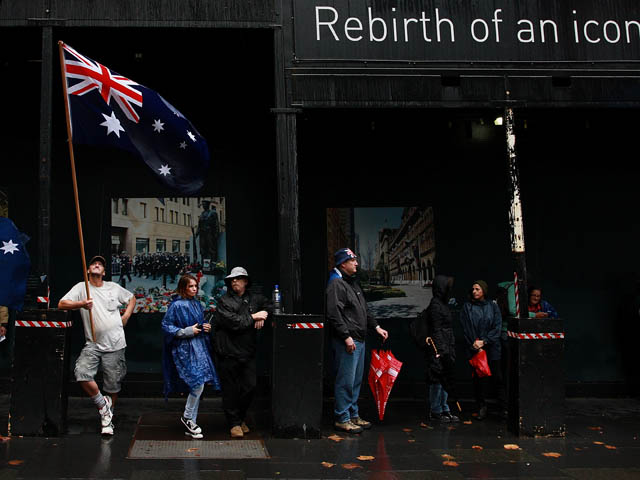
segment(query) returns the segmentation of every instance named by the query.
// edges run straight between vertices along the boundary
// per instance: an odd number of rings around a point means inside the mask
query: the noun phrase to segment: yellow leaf
[[[598,441],[594,441],[593,444],[598,445],[604,445],[604,442]]]
[[[602,430],[602,427],[600,426],[589,426],[588,429],[596,431]]]
[[[457,462],[453,461],[445,461],[444,460],[443,465],[451,467],[457,467],[460,465]]]
[[[408,433],[413,431],[411,430],[413,429],[408,428],[404,428],[403,431]]]
[[[562,456],[560,453],[554,452],[543,452],[542,455],[546,457],[557,458],[561,457]]]
[[[415,443],[416,440],[414,439],[408,439],[408,443]]]
[[[188,452],[195,452],[199,450],[200,449],[193,447],[195,448],[189,448],[185,451]]]
[[[344,440],[345,439],[341,437],[335,434],[327,438],[335,442],[339,442]]]
[[[20,465],[24,463],[24,460],[11,460],[7,463],[10,465],[17,466],[15,465]]]
[[[455,458],[454,456],[447,454],[442,454],[441,457],[446,460],[454,460]]]
[[[472,423],[472,421],[471,420],[467,420],[467,421],[462,422],[467,425],[473,424]]]
[[[604,445],[605,448],[613,450],[617,449],[618,448],[612,445]]]
[[[483,447],[478,445],[474,445],[473,444],[472,449],[479,450],[483,450]]]
[[[504,447],[505,449],[510,450],[520,450],[520,447],[516,444],[505,444]]]
[[[349,470],[352,470],[357,468],[361,468],[363,467],[357,464],[351,463],[349,464],[342,464],[342,468]]]
[[[321,465],[326,468],[331,468],[335,466],[335,464],[327,462],[321,462]]]
[[[420,425],[421,428],[428,429],[430,430],[434,428],[433,427],[424,422],[421,422]]]
[[[375,458],[374,456],[360,455],[362,456],[358,456],[357,459],[363,461],[367,461],[374,460]]]

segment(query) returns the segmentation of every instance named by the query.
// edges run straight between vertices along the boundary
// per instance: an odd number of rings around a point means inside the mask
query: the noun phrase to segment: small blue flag
[[[30,267],[30,260],[26,248],[29,237],[19,231],[11,220],[5,217],[0,217],[0,305],[6,306],[17,311],[22,309],[26,292],[26,285]]]
[[[161,181],[173,189],[188,196],[202,189],[209,166],[210,158],[207,142],[183,115],[156,92],[114,72],[106,67],[82,55],[66,44],[62,44],[68,99],[71,117],[73,143],[99,145],[123,149],[138,155],[154,172]]]

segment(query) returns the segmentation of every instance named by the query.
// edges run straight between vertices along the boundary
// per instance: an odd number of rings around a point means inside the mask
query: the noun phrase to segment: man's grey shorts
[[[121,382],[124,378],[127,371],[124,348],[113,352],[103,352],[97,349],[94,344],[88,343],[83,348],[76,362],[74,372],[76,381],[93,381],[100,367],[103,373],[103,391],[110,393],[118,393],[121,389]]]

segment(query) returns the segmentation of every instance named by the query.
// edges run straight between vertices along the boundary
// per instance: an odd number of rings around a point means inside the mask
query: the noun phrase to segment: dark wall
[[[433,205],[436,226],[436,271],[456,276],[454,296],[461,302],[475,279],[485,279],[494,290],[497,282],[513,279],[508,226],[508,184],[503,127],[493,126],[501,111],[408,110],[352,111],[325,110],[307,111],[300,118],[299,149],[303,261],[303,292],[307,311],[316,312],[323,310],[323,293],[326,280],[325,208],[331,206],[390,206]],[[640,197],[628,158],[634,158],[634,110],[547,110],[517,109],[516,147],[521,168],[528,267],[531,281],[543,287],[543,293],[565,319],[567,380],[575,382],[623,381],[631,379],[629,333],[638,333],[638,319],[622,312],[633,292],[640,270],[640,256],[634,247],[640,239],[639,225],[632,212]],[[403,378],[422,379],[420,359],[408,337],[407,320],[388,320],[382,322],[396,334],[393,346],[409,363]],[[459,377],[468,378],[463,355],[459,352]]]

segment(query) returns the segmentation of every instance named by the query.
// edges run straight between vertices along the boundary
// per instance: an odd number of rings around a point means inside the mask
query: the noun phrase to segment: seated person
[[[542,299],[542,292],[540,287],[532,286],[528,288],[529,296],[529,303],[528,308],[530,317],[543,318],[558,318],[558,314],[554,307],[546,301]]]

